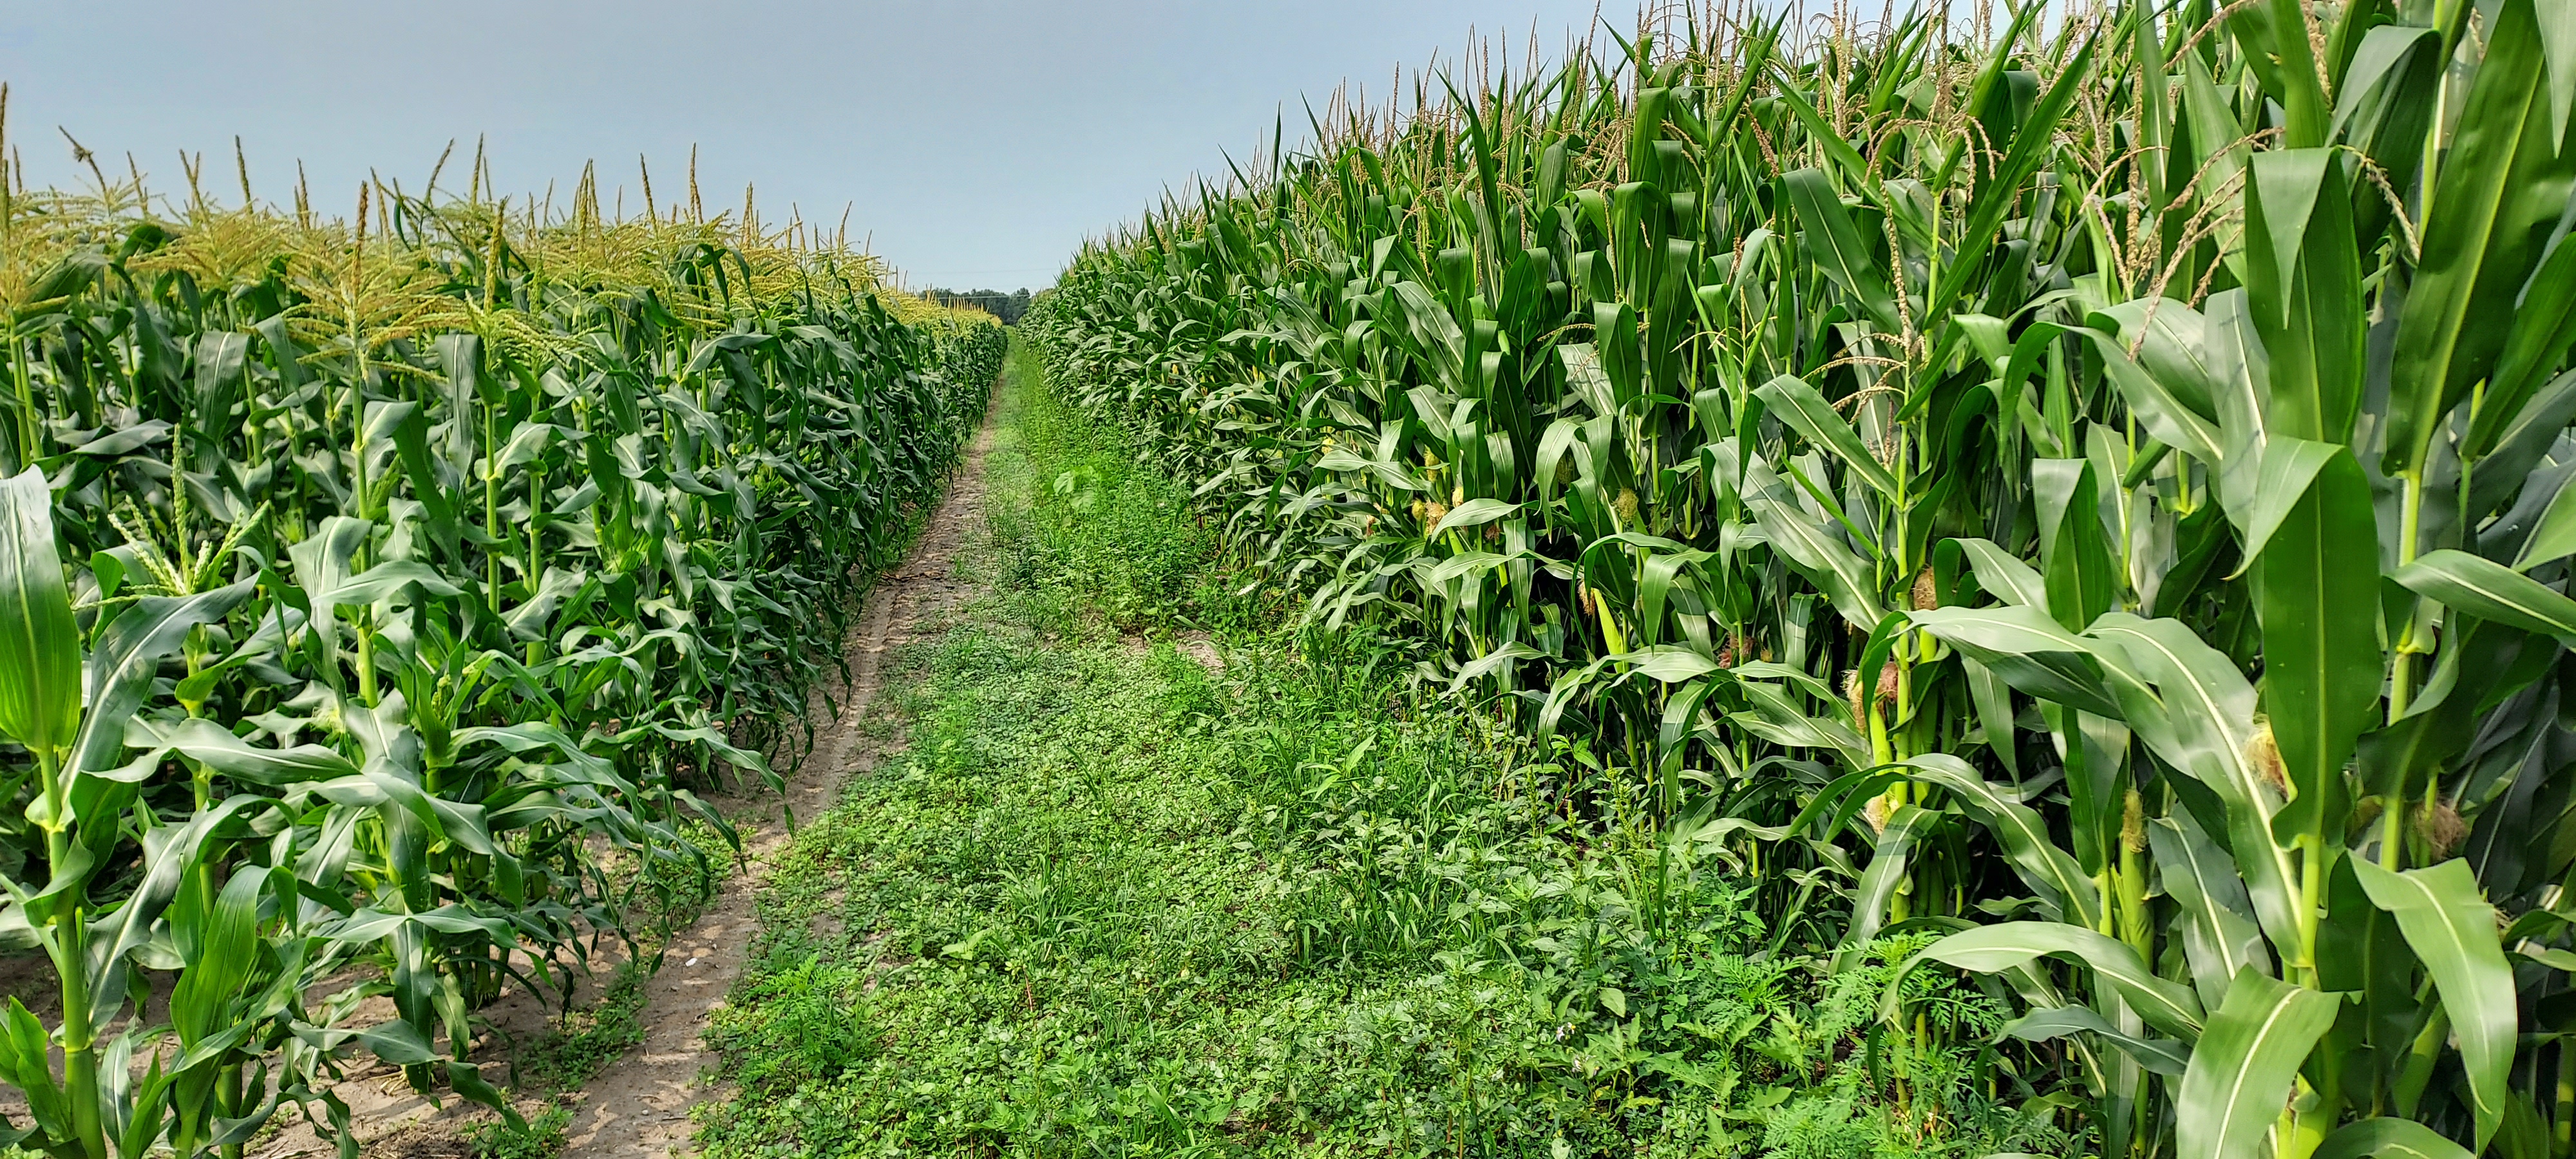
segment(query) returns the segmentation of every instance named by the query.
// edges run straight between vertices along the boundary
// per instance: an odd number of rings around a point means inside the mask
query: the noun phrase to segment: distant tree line
[[[1006,325],[1015,325],[1030,306],[1031,291],[1025,287],[1011,292],[986,289],[958,290],[935,288],[927,292],[931,298],[944,304],[953,306],[968,305],[978,307],[996,316]]]

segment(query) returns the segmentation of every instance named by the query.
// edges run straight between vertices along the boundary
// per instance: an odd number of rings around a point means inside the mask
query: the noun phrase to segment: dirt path
[[[690,1108],[707,1095],[717,1056],[702,1043],[700,1035],[740,974],[758,929],[752,899],[772,858],[790,840],[782,805],[801,820],[817,817],[833,803],[846,776],[872,765],[878,746],[858,727],[881,689],[885,654],[932,626],[976,584],[955,574],[958,554],[984,526],[984,465],[995,432],[990,415],[910,559],[874,589],[848,647],[850,684],[832,692],[840,711],[781,797],[725,803],[743,833],[753,868],[734,877],[694,925],[672,937],[663,970],[650,981],[648,1003],[640,1015],[645,1040],[587,1084],[577,1105],[564,1156],[573,1159],[689,1154]],[[818,696],[816,713],[828,711]]]
[[[758,928],[752,900],[774,856],[789,841],[787,810],[801,823],[827,810],[848,775],[871,766],[883,742],[864,735],[861,725],[880,690],[888,652],[931,629],[978,584],[956,575],[957,556],[984,528],[984,466],[996,430],[989,414],[909,559],[875,585],[845,647],[850,679],[845,686],[816,690],[811,711],[830,720],[782,795],[709,796],[736,823],[751,864],[748,872],[733,875],[692,925],[672,935],[661,970],[646,982],[646,1004],[638,1014],[643,1040],[592,1078],[574,1098],[565,1157],[676,1156],[691,1153],[689,1109],[708,1095],[717,1059],[700,1035],[740,974]],[[459,1131],[490,1114],[451,1096],[435,1106],[406,1088],[390,1068],[375,1067],[353,1075],[336,1090],[351,1106],[355,1131],[371,1159],[443,1159],[471,1154]],[[542,999],[513,989],[481,1013],[489,1025],[522,1042],[545,1029],[548,1012]],[[332,1148],[298,1120],[250,1148],[255,1159],[296,1159],[331,1155]],[[623,955],[612,951],[594,957],[592,984],[605,981]]]

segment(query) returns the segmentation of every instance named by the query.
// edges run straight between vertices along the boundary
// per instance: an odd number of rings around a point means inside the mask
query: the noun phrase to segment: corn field
[[[556,990],[597,938],[628,938],[653,898],[704,880],[732,834],[698,789],[778,782],[770,761],[802,752],[807,694],[835,668],[856,585],[892,563],[980,417],[1005,345],[999,325],[882,289],[874,261],[812,231],[702,210],[692,176],[686,204],[607,215],[587,174],[566,211],[490,197],[479,156],[465,195],[366,187],[347,218],[258,207],[215,208],[192,167],[184,201],[102,173],[87,193],[30,192],[0,169],[0,302],[7,306],[0,427],[0,710],[1,944],[43,951],[60,1005],[0,1009],[0,1078],[26,1099],[17,1145],[61,1157],[233,1154],[284,1106],[298,1107],[355,1154],[346,1107],[329,1089],[356,1050],[401,1067],[412,1085],[507,1107],[468,1055],[476,1010],[510,981]],[[390,999],[394,1018],[354,1017],[373,998]]]
[[[1678,861],[1721,862],[1751,884],[1777,941],[1850,962],[1879,938],[1922,935],[1908,969],[1962,971],[2019,1011],[1978,1064],[1994,1089],[2061,1112],[2100,1156],[2570,1156],[2576,1119],[2576,761],[2569,556],[2576,555],[2576,199],[2576,6],[2557,0],[2127,0],[2070,9],[1944,6],[1878,22],[1680,7],[1560,64],[1467,61],[1414,84],[1411,109],[1340,98],[1310,113],[1311,149],[1279,132],[1253,163],[1084,250],[1030,315],[1057,384],[1192,484],[1256,583],[1297,594],[1323,627],[1377,623],[1416,639],[1423,673],[1575,769],[1560,808]],[[1873,1063],[1963,1048],[1891,987],[1866,1045]],[[1664,879],[1628,881],[1627,904],[1655,914]]]

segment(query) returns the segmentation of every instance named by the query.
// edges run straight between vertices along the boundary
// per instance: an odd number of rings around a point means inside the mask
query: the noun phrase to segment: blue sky
[[[298,3],[287,0],[86,0],[0,7],[0,78],[11,85],[7,133],[35,185],[83,183],[60,125],[120,174],[129,151],[160,193],[184,192],[180,150],[206,154],[209,190],[236,201],[231,139],[242,136],[257,197],[287,203],[301,159],[319,209],[350,203],[370,167],[415,189],[451,138],[467,156],[481,133],[503,192],[569,188],[586,159],[598,160],[606,200],[620,182],[637,210],[636,156],[649,155],[659,199],[681,190],[692,143],[707,207],[740,206],[744,182],[756,182],[763,219],[784,222],[791,203],[810,221],[849,223],[918,285],[1043,286],[1082,239],[1135,216],[1169,186],[1246,154],[1284,108],[1294,137],[1303,94],[1321,102],[1346,77],[1382,96],[1395,65],[1453,58],[1470,38],[1508,31],[1515,62],[1534,24],[1549,56],[1592,21],[1595,0],[1290,0],[936,3],[925,0],[757,4],[444,0],[428,5]],[[1625,27],[1634,7],[1605,5]],[[441,185],[463,179],[460,159]]]

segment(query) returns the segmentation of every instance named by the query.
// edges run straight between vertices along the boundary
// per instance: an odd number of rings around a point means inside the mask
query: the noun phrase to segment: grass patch
[[[2045,1105],[1948,1055],[1915,1053],[1873,1021],[1880,995],[1923,935],[1885,940],[1834,974],[1798,929],[1763,929],[1719,846],[1567,817],[1622,816],[1622,799],[1569,801],[1584,754],[1526,748],[1497,724],[1408,683],[1409,659],[1383,640],[1301,634],[1223,585],[1216,541],[1166,479],[1134,463],[1120,438],[1058,411],[1018,359],[990,472],[1000,590],[955,630],[909,654],[893,694],[912,741],[800,834],[758,897],[764,933],[712,1034],[735,1090],[700,1113],[710,1155],[1786,1155],[1973,1155],[2062,1149]],[[1997,997],[1925,975],[1908,981],[1928,1018],[1981,1038],[2003,1021]],[[1212,627],[1226,662],[1209,668],[1157,637]]]
[[[988,512],[1000,614],[1015,622],[1063,634],[1098,633],[1158,636],[1181,630],[1253,631],[1277,618],[1278,607],[1230,592],[1223,583],[1221,528],[1211,527],[1192,511],[1188,490],[1140,461],[1124,439],[1049,397],[1038,384],[1043,373],[1034,352],[1014,347],[998,407],[994,448],[987,460]]]

